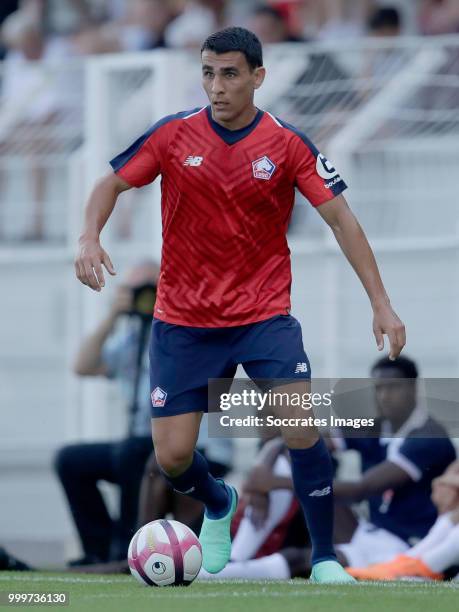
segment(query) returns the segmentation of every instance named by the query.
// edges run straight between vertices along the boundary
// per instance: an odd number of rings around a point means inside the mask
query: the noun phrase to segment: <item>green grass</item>
[[[262,581],[228,581],[196,582],[189,587],[169,587],[157,588],[143,587],[129,576],[110,576],[44,572],[36,573],[0,572],[0,592],[53,592],[68,591],[71,604],[67,607],[58,606],[57,609],[79,611],[124,612],[288,612],[408,612],[412,611],[441,612],[458,611],[459,583],[428,583],[410,582],[325,586],[313,585],[301,580],[284,582]],[[5,610],[25,607],[16,605],[1,608]],[[44,606],[49,609],[56,609],[52,606]],[[32,606],[41,610],[43,606]]]

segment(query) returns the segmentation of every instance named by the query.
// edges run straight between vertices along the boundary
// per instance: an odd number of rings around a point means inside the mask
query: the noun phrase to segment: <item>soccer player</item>
[[[327,222],[367,292],[374,313],[373,330],[379,350],[384,346],[383,334],[390,339],[390,358],[397,358],[405,343],[404,326],[392,308],[367,239],[342,195],[346,185],[335,168],[300,131],[254,105],[254,94],[265,78],[261,44],[253,32],[233,26],[212,35],[202,45],[202,80],[210,102],[209,106],[166,116],[111,162],[113,171],[99,181],[89,198],[75,268],[80,282],[99,292],[105,284],[102,266],[115,275],[112,262],[100,243],[100,234],[122,191],[150,183],[161,174],[163,237],[161,272],[154,315],[150,354],[153,439],[157,461],[172,488],[203,502],[206,509],[200,539],[203,549],[203,568],[217,574],[229,560],[231,551],[230,524],[237,505],[236,489],[210,476],[205,459],[194,449],[203,412],[207,410],[207,387],[209,378],[232,378],[241,363],[250,378],[277,380],[279,392],[308,393],[311,367],[303,347],[300,324],[290,314],[291,269],[286,233],[297,187]],[[294,489],[304,511],[313,545],[311,580],[322,583],[352,581],[337,560],[332,541],[333,525],[332,468],[328,450],[315,429],[281,429],[291,458]],[[289,415],[305,416],[301,408],[291,407]]]

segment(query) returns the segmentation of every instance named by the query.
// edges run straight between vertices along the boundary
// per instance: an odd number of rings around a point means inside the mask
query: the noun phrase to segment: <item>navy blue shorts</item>
[[[282,379],[292,382],[297,379],[310,379],[311,373],[309,361],[303,347],[301,327],[298,321],[290,315],[278,315],[264,321],[240,326],[221,328],[201,328],[170,324],[157,319],[153,319],[150,347],[150,376],[152,417],[170,416],[192,412],[207,412],[208,400],[208,379],[223,378],[234,379],[238,363],[242,365],[250,379]]]

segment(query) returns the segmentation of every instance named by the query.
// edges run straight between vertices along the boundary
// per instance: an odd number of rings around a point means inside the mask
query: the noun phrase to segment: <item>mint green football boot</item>
[[[202,548],[202,553],[203,559],[202,566],[208,572],[213,574],[217,573],[223,569],[229,561],[231,554],[231,539],[230,532],[231,522],[236,510],[238,502],[238,495],[235,488],[220,481],[227,489],[231,496],[231,504],[228,513],[223,517],[216,519],[210,519],[205,513],[199,538]]]
[[[311,583],[322,584],[356,583],[357,581],[345,571],[341,564],[334,560],[327,560],[325,561],[319,562],[313,565],[309,580]]]

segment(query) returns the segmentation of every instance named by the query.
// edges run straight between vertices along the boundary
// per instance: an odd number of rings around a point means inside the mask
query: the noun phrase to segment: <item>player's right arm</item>
[[[100,243],[100,234],[115,206],[118,196],[132,187],[114,172],[111,172],[98,181],[91,194],[85,209],[83,232],[79,239],[79,247],[75,262],[75,270],[77,278],[84,284],[96,291],[100,291],[105,284],[102,266],[112,275],[116,274],[109,256]]]
[[[100,243],[100,234],[113,210],[119,195],[132,187],[139,188],[152,182],[162,171],[162,164],[168,141],[168,125],[175,116],[171,116],[163,119],[158,122],[124,151],[109,162],[114,170],[98,181],[90,196],[85,210],[84,227],[79,240],[79,251],[75,261],[75,269],[78,279],[84,284],[99,292],[105,283],[102,265],[110,274],[114,275],[115,271],[108,255]]]

